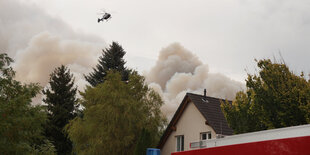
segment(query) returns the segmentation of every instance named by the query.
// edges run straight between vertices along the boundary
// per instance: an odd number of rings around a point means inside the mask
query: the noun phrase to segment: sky
[[[178,105],[185,93],[189,91],[202,93],[203,88],[207,88],[210,95],[232,99],[235,92],[243,90],[247,73],[255,73],[256,64],[254,60],[266,58],[275,59],[283,59],[293,72],[298,74],[303,70],[307,76],[310,72],[310,66],[308,62],[310,55],[310,1],[304,0],[295,1],[291,0],[160,0],[153,1],[147,0],[55,0],[0,0],[0,52],[6,51],[15,61],[14,67],[17,71],[17,78],[24,82],[38,82],[45,87],[48,81],[48,76],[54,68],[62,64],[68,65],[76,78],[76,84],[82,87],[87,84],[83,78],[83,74],[89,73],[96,64],[102,49],[107,47],[113,41],[119,42],[126,51],[125,59],[128,67],[136,69],[147,78],[148,83],[161,94],[168,108],[167,113],[172,113]],[[97,23],[98,13],[102,8],[113,15],[108,22]]]
[[[128,64],[142,71],[150,69],[155,62],[159,51],[163,48],[174,42],[178,42],[198,56],[204,62],[210,65],[210,69],[214,72],[220,72],[242,82],[246,76],[244,69],[252,69],[255,65],[254,59],[279,57],[279,52],[290,67],[297,72],[302,70],[306,72],[310,71],[307,60],[310,55],[309,49],[310,29],[309,25],[310,23],[310,2],[306,0],[300,0],[296,1],[288,0],[263,0],[259,1],[253,0],[160,0],[153,1],[149,0],[94,0],[90,1],[80,0],[26,0],[23,2],[28,4],[33,3],[42,9],[50,15],[61,19],[76,31],[80,31],[98,36],[108,42],[115,41],[119,42],[127,52]],[[97,13],[102,9],[112,12],[112,19],[108,22],[97,24],[96,22]]]

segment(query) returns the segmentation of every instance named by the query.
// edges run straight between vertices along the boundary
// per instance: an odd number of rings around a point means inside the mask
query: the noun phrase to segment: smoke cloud
[[[33,82],[33,81],[38,82],[43,86],[47,84],[49,80],[49,74],[57,67],[61,65],[67,65],[70,69],[72,73],[74,73],[78,84],[79,82],[81,87],[83,84],[82,80],[83,76],[82,74],[88,72],[89,69],[97,63],[97,55],[100,50],[100,46],[89,42],[84,42],[73,40],[66,40],[59,37],[51,34],[47,32],[43,32],[31,38],[29,45],[23,50],[19,52],[16,56],[16,62],[14,67],[17,71],[17,79],[21,80],[26,83]]]
[[[146,74],[146,80],[149,84],[149,86],[159,93],[163,99],[165,103],[162,108],[162,110],[170,120],[179,105],[187,92],[190,92],[199,94],[203,94],[203,89],[207,88],[207,95],[209,96],[232,100],[235,96],[236,92],[244,89],[244,85],[241,83],[233,80],[226,76],[219,73],[210,73],[209,70],[208,65],[204,64],[193,54],[188,50],[183,47],[179,43],[174,43],[161,50],[157,61],[155,66]]]
[[[178,72],[183,73],[192,73],[196,67],[202,64],[199,60],[197,56],[194,55],[183,47],[176,43],[165,48],[161,51],[157,61],[156,64],[147,75],[147,81],[152,82],[154,82],[158,84],[163,88],[165,88],[166,84],[166,83],[174,74]]]
[[[14,58],[15,62],[13,66],[17,72],[16,79],[25,83],[33,82],[38,82],[41,86],[45,87],[49,80],[49,74],[57,67],[63,64],[68,66],[74,75],[76,84],[82,91],[86,83],[82,74],[87,74],[96,63],[102,49],[106,47],[106,43],[99,37],[92,35],[85,34],[81,32],[76,32],[62,20],[56,17],[52,17],[34,5],[29,3],[22,3],[21,1],[13,0],[8,1],[0,0],[0,52],[4,52],[8,53],[10,57]],[[230,79],[230,78],[218,73],[210,73],[207,65],[201,62],[197,56],[176,42],[161,50],[156,64],[150,71],[145,74],[148,84],[159,93],[165,102],[161,110],[170,118],[173,114],[187,92],[191,92],[201,94],[206,87],[208,96],[232,99],[237,91],[241,90],[244,86],[240,83]],[[34,102],[41,102],[41,95]]]
[[[38,83],[43,87],[47,86],[49,80],[49,76],[55,68],[61,65],[66,65],[74,76],[76,86],[77,84],[79,90],[83,90],[86,84],[83,74],[87,74],[96,63],[102,49],[106,47],[106,43],[99,37],[81,32],[76,32],[69,26],[59,18],[50,16],[42,10],[33,4],[29,3],[22,3],[21,1],[13,0],[6,1],[4,0],[0,0],[0,52],[5,52],[15,60],[13,66],[16,71],[16,79],[26,83],[33,82]],[[38,104],[42,102],[42,95],[38,95],[33,101],[34,104]]]
[[[15,61],[13,66],[16,71],[16,79],[26,83],[33,82],[38,83],[45,88],[49,80],[49,76],[55,68],[61,65],[66,65],[74,75],[76,84],[81,91],[84,87],[86,83],[84,79],[83,74],[90,72],[92,67],[96,64],[102,48],[106,47],[106,43],[99,37],[81,32],[76,32],[69,26],[59,18],[50,16],[42,10],[33,4],[29,3],[25,3],[15,0],[6,1],[4,0],[0,0],[0,52],[7,52]],[[35,100],[40,102],[41,95]]]

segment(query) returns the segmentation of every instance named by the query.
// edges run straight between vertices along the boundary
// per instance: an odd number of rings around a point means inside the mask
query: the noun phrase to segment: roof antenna
[[[206,94],[206,89],[204,89],[204,95],[202,99],[202,101],[208,103],[207,97]]]

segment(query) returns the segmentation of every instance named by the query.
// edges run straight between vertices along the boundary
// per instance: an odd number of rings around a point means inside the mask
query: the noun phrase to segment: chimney
[[[206,97],[206,89],[204,89],[204,97]]]
[[[204,89],[204,95],[202,99],[202,101],[208,103],[207,97],[206,94],[206,89]]]

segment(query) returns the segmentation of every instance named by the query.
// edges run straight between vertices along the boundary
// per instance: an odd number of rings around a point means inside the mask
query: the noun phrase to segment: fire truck
[[[190,150],[181,152],[175,152],[171,155],[204,155],[202,154],[211,155],[310,155],[310,125],[300,125],[302,126],[297,126],[275,129],[268,130],[235,135],[230,136],[226,136],[218,135],[216,139],[194,142],[190,143]]]

